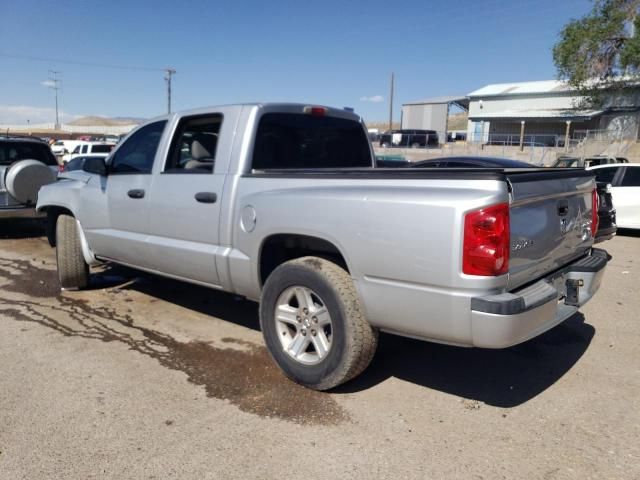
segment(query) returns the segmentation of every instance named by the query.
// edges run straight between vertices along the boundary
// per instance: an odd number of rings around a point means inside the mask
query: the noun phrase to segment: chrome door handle
[[[127,194],[130,198],[135,199],[140,199],[144,198],[146,192],[142,189],[132,189],[127,192]]]
[[[197,202],[204,203],[215,203],[217,200],[217,194],[213,192],[199,192],[195,194],[195,198]]]

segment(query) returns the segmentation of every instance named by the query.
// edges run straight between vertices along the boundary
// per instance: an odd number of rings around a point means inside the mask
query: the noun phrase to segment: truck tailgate
[[[511,245],[509,269],[509,278],[507,288],[511,290],[560,268],[575,259],[585,255],[593,244],[593,238],[591,233],[592,215],[592,195],[596,185],[592,174],[582,169],[542,169],[535,172],[508,172],[507,177],[511,190],[510,213],[510,225]]]

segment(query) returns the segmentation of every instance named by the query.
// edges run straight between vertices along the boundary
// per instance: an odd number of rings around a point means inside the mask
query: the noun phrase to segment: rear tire
[[[58,276],[62,289],[69,290],[77,290],[85,288],[89,282],[89,267],[84,258],[81,245],[80,234],[75,218],[69,215],[62,214],[58,216],[56,224],[56,252]]]
[[[283,263],[273,271],[265,283],[260,304],[260,324],[267,347],[272,357],[288,378],[307,387],[317,390],[328,390],[350,380],[360,374],[370,363],[377,349],[378,333],[366,320],[351,277],[344,269],[329,261],[318,257],[303,257]],[[303,347],[295,348],[297,340]],[[296,299],[307,297],[307,301]]]

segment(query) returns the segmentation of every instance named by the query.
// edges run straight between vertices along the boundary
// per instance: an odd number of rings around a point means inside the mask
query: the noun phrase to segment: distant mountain
[[[90,116],[86,116],[75,119],[67,124],[77,126],[114,126],[125,125],[138,124],[145,120],[144,118],[126,117],[112,117]]]

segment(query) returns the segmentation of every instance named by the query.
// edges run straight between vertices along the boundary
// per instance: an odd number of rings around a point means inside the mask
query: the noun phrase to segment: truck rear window
[[[368,140],[362,125],[357,121],[327,116],[313,116],[305,114],[277,113],[268,113],[261,116],[256,136],[252,165],[254,169],[262,170],[269,169],[300,169],[372,167],[372,159]]]
[[[31,159],[36,160],[51,166],[57,165],[57,162],[49,146],[43,143],[32,141],[25,142],[17,141],[0,142],[0,165],[9,165],[15,162],[26,159]]]

